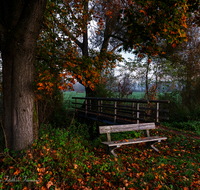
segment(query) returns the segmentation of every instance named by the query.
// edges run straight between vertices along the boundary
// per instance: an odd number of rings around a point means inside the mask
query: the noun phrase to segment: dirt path
[[[192,138],[200,140],[200,136],[196,136],[192,134],[187,134],[177,130],[166,128],[162,126],[161,128],[159,125],[158,129],[160,129],[171,132],[177,134],[179,134],[180,136],[180,134],[187,137],[188,138]]]

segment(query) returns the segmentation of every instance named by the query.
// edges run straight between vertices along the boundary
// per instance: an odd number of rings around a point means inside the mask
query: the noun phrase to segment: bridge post
[[[101,102],[102,101],[98,100],[98,121],[99,121],[100,109],[101,111],[100,106]]]
[[[137,103],[137,124],[139,124],[139,103]]]
[[[117,114],[117,101],[114,101],[114,114]],[[116,117],[118,116],[114,115],[114,125],[116,125]]]
[[[87,99],[85,99],[85,118],[87,118]]]
[[[90,111],[91,109],[91,98],[89,101],[90,107]]]
[[[103,100],[100,101],[100,106],[102,106],[100,109],[100,112],[103,112],[103,108],[102,104],[103,106]]]
[[[155,122],[158,123],[159,121],[159,102],[156,102],[156,109]]]

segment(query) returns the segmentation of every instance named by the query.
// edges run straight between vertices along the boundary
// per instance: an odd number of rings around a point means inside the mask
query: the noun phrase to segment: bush
[[[61,106],[59,107],[53,111],[53,112],[49,118],[49,125],[50,123],[53,127],[58,128],[65,128],[70,124],[70,120],[69,113],[64,106]]]
[[[167,123],[163,123],[163,125],[168,126],[170,128],[174,128],[183,130],[195,132],[197,135],[200,135],[200,121],[189,121],[187,122],[177,122]]]
[[[94,90],[93,93],[93,97],[103,97],[110,98],[114,96],[113,92],[109,89],[106,88],[106,84],[105,83],[101,83],[96,85]]]
[[[46,94],[42,96],[42,98],[37,100],[38,110],[38,114],[39,126],[41,126],[41,124],[48,124],[49,122],[52,123],[53,119],[51,118],[55,118],[56,119],[54,123],[53,124],[61,122],[60,118],[56,118],[59,117],[57,113],[59,112],[59,115],[63,110],[65,113],[63,106],[63,97],[62,92],[58,89],[54,89],[53,93],[51,96]],[[62,113],[61,115],[63,115]]]
[[[164,106],[163,108],[169,109],[169,120],[168,122],[186,122],[188,121],[189,111],[187,108],[182,105],[182,100],[177,98],[179,95],[180,94],[179,91],[175,90],[170,93],[166,93],[158,94],[159,99],[162,100],[168,100],[171,102],[168,104],[162,106]]]

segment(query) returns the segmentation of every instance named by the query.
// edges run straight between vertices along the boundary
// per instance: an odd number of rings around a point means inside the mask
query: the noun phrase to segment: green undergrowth
[[[86,124],[81,124],[77,121],[68,128],[54,128],[49,125],[43,125],[40,130],[39,135],[39,139],[35,141],[30,150],[25,152],[22,156],[10,155],[5,148],[4,155],[0,160],[1,164],[0,173],[0,187],[6,189],[91,189],[146,189],[196,189],[200,188],[199,178],[200,180],[200,140],[189,138],[169,132],[157,129],[151,131],[151,135],[165,136],[169,139],[155,145],[160,151],[159,153],[146,148],[145,143],[123,146],[116,150],[118,158],[106,154],[105,146],[100,143],[105,140],[104,134],[91,140],[90,140],[88,128]],[[123,135],[115,134],[112,135],[113,140],[126,139],[136,137],[142,137],[144,133],[124,133]],[[96,132],[96,125],[94,129]]]
[[[174,122],[170,123],[164,122],[163,125],[166,126],[171,129],[177,129],[181,131],[182,129],[182,131],[187,133],[191,133],[195,135],[199,135],[200,137],[200,121],[189,121],[187,122]]]

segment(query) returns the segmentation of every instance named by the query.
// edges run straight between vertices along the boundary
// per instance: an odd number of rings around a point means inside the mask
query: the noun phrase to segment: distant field
[[[71,92],[63,92],[64,104],[65,107],[68,108],[73,108],[71,107],[76,105],[72,104],[74,102],[75,104],[75,100],[71,98],[74,97],[85,97],[86,95],[86,93],[77,93],[73,91]],[[85,101],[83,100],[77,100],[77,103],[82,103]],[[69,104],[69,100],[70,102],[70,107]],[[77,106],[79,107],[82,105]]]
[[[75,105],[71,103],[76,101],[75,100],[71,98],[74,97],[85,97],[86,95],[86,93],[78,93],[73,91],[71,92],[65,92],[63,93],[64,99],[64,104],[66,108],[72,108],[72,105]],[[145,92],[133,92],[132,95],[129,95],[128,98],[136,99],[140,99],[144,97]],[[82,103],[85,101],[83,100],[77,100],[78,103]],[[70,107],[69,104],[69,100],[70,102]],[[116,95],[117,97],[117,92]],[[81,106],[80,104],[79,107]]]
[[[71,98],[74,97],[85,97],[86,95],[86,93],[78,93],[73,91],[71,92],[65,92],[63,93],[64,99],[64,104],[66,108],[72,108],[72,102],[75,102],[75,100]],[[146,92],[133,92],[131,96],[130,94],[128,97],[130,100],[131,98],[134,99],[140,99],[144,97],[145,93]],[[82,103],[85,101],[83,100],[77,100],[78,103]],[[179,100],[180,96],[177,96],[177,101]],[[117,97],[117,92],[116,95],[115,97]],[[70,102],[70,107],[69,104],[69,100]],[[82,105],[77,106],[79,107]]]

